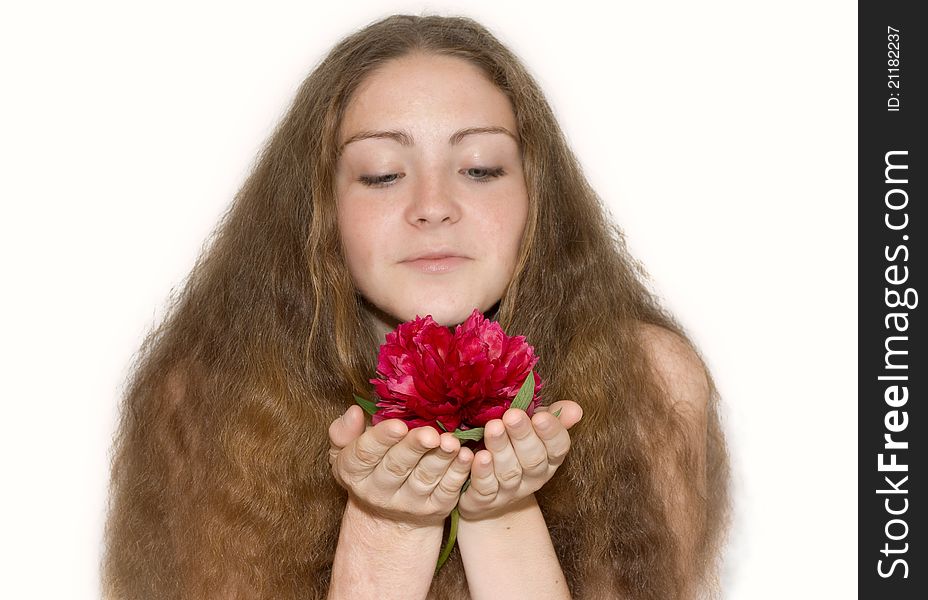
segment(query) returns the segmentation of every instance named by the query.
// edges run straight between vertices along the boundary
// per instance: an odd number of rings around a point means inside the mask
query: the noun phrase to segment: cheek
[[[339,202],[338,209],[338,226],[345,250],[346,258],[350,269],[354,272],[368,267],[372,262],[375,256],[375,251],[378,247],[382,247],[382,217],[364,207],[363,203],[353,202],[350,198]]]
[[[514,262],[519,249],[521,240],[527,220],[528,202],[526,196],[510,195],[496,203],[486,214],[483,229],[484,239],[495,240],[496,253],[499,259]]]

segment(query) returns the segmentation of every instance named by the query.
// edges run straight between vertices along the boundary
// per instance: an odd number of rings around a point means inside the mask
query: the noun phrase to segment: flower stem
[[[436,575],[449,556],[456,540],[456,536],[459,517],[459,512],[456,505],[450,514],[451,524],[448,541],[446,543],[440,554],[435,571]]]
[[[435,576],[449,557],[455,542],[459,518],[460,517],[457,504],[450,513],[451,523],[448,539],[440,554],[435,571]],[[463,494],[470,485],[470,477],[462,487],[461,494]]]

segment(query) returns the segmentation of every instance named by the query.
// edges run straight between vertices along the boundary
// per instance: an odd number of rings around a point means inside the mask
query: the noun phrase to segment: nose
[[[461,215],[460,206],[454,197],[451,182],[448,176],[436,171],[422,172],[412,190],[412,197],[407,210],[407,219],[413,226],[420,227],[441,224],[452,224],[458,221]]]

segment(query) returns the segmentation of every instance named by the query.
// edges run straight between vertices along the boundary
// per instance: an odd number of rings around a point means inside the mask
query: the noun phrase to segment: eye
[[[385,187],[402,178],[405,177],[405,173],[390,173],[392,174],[376,175],[361,175],[358,180],[363,184],[370,187]]]
[[[461,173],[466,175],[475,181],[482,182],[488,182],[505,174],[504,170],[500,167],[493,168],[475,167],[462,170]]]

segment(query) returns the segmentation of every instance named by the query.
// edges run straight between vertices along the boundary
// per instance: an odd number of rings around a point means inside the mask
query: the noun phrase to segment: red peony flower
[[[386,341],[380,348],[377,370],[379,377],[370,380],[378,397],[372,424],[391,418],[402,419],[411,428],[429,425],[440,431],[462,431],[482,427],[490,420],[501,417],[510,406],[529,374],[533,374],[534,386],[532,397],[525,410],[530,417],[539,403],[539,393],[543,385],[539,375],[532,370],[538,360],[524,336],[507,336],[498,323],[487,319],[475,308],[469,318],[452,333],[449,329],[436,323],[430,315],[404,323],[386,336]]]
[[[448,397],[444,376],[448,358],[451,354],[453,336],[449,329],[438,324],[428,315],[399,325],[396,330],[387,334],[385,343],[380,346],[377,371],[381,377],[370,380],[379,399],[377,403],[378,411],[373,415],[372,423],[376,424],[386,419],[397,418],[405,421],[410,428],[435,424],[439,418],[451,431],[460,423],[458,406]]]
[[[539,403],[539,393],[542,387],[540,376],[532,371],[538,359],[534,354],[534,348],[527,344],[524,336],[508,337],[497,322],[487,320],[476,308],[465,322],[455,329],[454,344],[446,375],[449,397],[457,399],[461,406],[461,419],[469,428],[482,427],[492,419],[501,418],[511,404],[530,372],[534,378],[534,389],[531,401],[525,409],[530,418]]]

